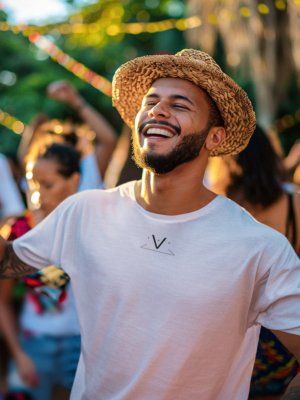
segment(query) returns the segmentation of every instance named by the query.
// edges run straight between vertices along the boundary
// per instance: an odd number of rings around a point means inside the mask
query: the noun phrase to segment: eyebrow
[[[171,95],[170,97],[173,99],[179,99],[184,100],[193,105],[195,104],[188,98],[184,96],[180,95]],[[153,93],[145,96],[146,100],[148,98],[159,98],[159,96],[158,95]]]

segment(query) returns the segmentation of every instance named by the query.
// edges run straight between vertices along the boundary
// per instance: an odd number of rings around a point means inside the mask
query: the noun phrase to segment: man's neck
[[[147,211],[154,213],[166,215],[178,215],[192,212],[204,207],[216,197],[216,194],[207,189],[203,184],[203,179],[205,166],[193,166],[194,162],[181,165],[171,172],[163,175],[156,175],[144,169],[142,181],[138,182],[135,187],[135,194],[137,202],[141,206]]]

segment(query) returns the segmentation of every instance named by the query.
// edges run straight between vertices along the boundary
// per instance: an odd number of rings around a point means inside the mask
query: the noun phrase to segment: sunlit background
[[[69,12],[71,11],[69,4],[65,2],[58,0],[44,0],[40,1],[36,0],[3,0],[2,3],[2,7],[4,11],[8,14],[8,22],[13,24],[17,24],[25,22],[30,23],[35,23],[40,24],[44,22],[48,22],[52,20],[57,21],[67,17]]]
[[[0,46],[1,50],[0,69],[0,152],[16,149],[25,126],[38,114],[45,113],[51,118],[76,120],[76,115],[67,107],[49,100],[44,94],[48,84],[59,79],[68,79],[95,107],[103,112],[120,133],[123,124],[118,114],[111,106],[111,80],[116,69],[123,63],[135,57],[162,51],[174,53],[186,47],[193,47],[207,52],[213,56],[225,72],[231,76],[245,89],[253,103],[260,123],[263,127],[272,127],[279,135],[286,152],[299,137],[300,109],[299,80],[300,72],[300,0],[190,0],[186,1],[176,0],[107,0],[103,1],[73,0],[2,0],[0,15]]]

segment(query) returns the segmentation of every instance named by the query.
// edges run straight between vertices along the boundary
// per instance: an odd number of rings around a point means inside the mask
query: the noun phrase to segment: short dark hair
[[[64,137],[65,143],[74,147],[77,145],[78,141],[78,137],[74,131],[71,132],[67,134],[61,135]]]
[[[80,173],[80,153],[71,146],[55,143],[46,149],[45,153],[38,158],[43,159],[55,160],[59,164],[58,173],[67,178],[71,177],[76,172]]]
[[[7,159],[12,161],[12,162],[15,166],[15,167],[19,168],[20,166],[20,164],[18,158],[17,153],[12,151],[7,151],[3,153],[6,157]]]
[[[261,128],[257,126],[250,140],[248,145],[242,152],[235,156],[233,156],[241,172],[236,172],[236,170],[230,170],[230,184],[225,188],[225,192],[228,197],[233,199],[237,193],[241,194],[242,201],[255,206],[261,206],[265,208],[273,204],[279,199],[283,192],[281,181],[283,176],[283,170],[282,163],[271,144],[267,136]]]
[[[209,108],[208,127],[210,128],[214,126],[220,126],[224,127],[224,122],[220,112],[214,101],[209,94],[205,91],[205,99],[207,103]]]

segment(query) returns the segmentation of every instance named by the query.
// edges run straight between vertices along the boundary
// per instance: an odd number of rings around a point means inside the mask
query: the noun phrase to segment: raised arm
[[[47,115],[45,114],[40,114],[36,116],[35,116],[31,122],[30,125],[26,125],[23,133],[21,139],[18,150],[18,159],[19,163],[23,170],[24,175],[25,174],[25,170],[26,164],[25,166],[26,157],[28,150],[32,143],[35,139],[38,128],[41,125],[49,119]]]
[[[91,107],[67,81],[58,81],[60,82],[55,82],[48,87],[47,93],[49,97],[55,100],[63,102],[67,104],[77,111],[82,120],[96,133],[96,147],[95,152],[98,166],[101,177],[103,178],[112,154],[115,148],[117,140],[117,135],[112,127],[101,114]]]
[[[12,243],[7,241],[0,236],[0,279],[8,279],[15,278],[37,272],[37,269],[27,264],[20,260],[16,254],[13,249]]]

